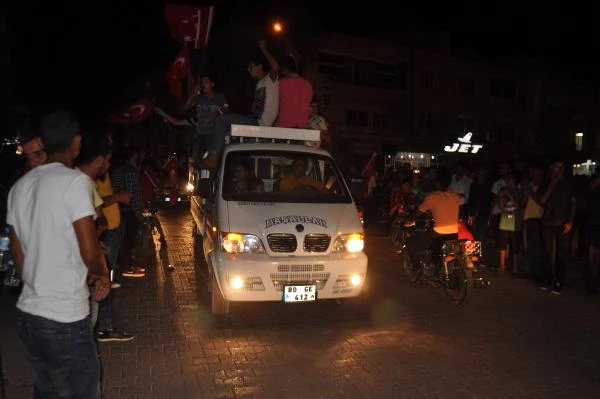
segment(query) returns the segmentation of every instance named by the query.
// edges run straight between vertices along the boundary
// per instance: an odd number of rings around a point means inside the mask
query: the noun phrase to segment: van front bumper
[[[363,252],[352,254],[331,254],[326,256],[304,257],[274,257],[264,254],[239,254],[217,253],[213,252],[210,258],[211,268],[216,275],[220,289],[225,299],[232,301],[283,301],[283,286],[304,285],[316,285],[317,299],[329,299],[354,297],[360,294],[366,276],[368,259]],[[233,288],[236,281],[239,288]]]

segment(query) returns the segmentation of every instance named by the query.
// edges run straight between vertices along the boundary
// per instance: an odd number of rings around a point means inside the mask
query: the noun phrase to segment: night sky
[[[162,74],[180,46],[171,40],[163,16],[163,3],[157,1],[67,0],[63,2],[27,1],[12,4],[9,13],[11,104],[30,104],[36,115],[60,107],[70,108],[90,120],[101,119],[108,113],[122,106],[129,88],[148,74]],[[302,2],[221,0],[216,3],[216,18],[213,33],[225,25],[249,19],[266,25],[272,18],[283,18],[291,28],[313,32],[336,31],[398,42],[406,41],[412,32],[434,32],[443,30],[449,33],[451,47],[459,49],[470,49],[483,58],[526,54],[546,57],[562,63],[596,63],[600,34],[597,26],[599,5],[580,7],[574,2],[552,0],[531,2],[514,0],[494,1],[467,0],[438,3],[425,1],[400,4],[391,2],[369,1],[369,7],[350,7],[347,2],[306,1]],[[400,11],[392,12],[389,4],[394,4]]]

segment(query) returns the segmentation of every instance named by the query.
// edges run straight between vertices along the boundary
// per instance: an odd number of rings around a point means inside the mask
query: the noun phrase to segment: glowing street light
[[[283,25],[279,22],[274,22],[272,26],[273,31],[276,33],[282,33],[283,31]]]

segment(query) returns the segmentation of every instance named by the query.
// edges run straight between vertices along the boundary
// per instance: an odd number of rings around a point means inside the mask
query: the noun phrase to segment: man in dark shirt
[[[469,197],[467,207],[469,224],[472,226],[475,239],[481,241],[484,246],[487,242],[487,232],[492,200],[491,187],[491,183],[487,177],[487,170],[480,164],[475,171],[475,178],[470,188]],[[488,252],[484,250],[484,254]]]
[[[598,291],[600,279],[600,171],[597,169],[591,181],[587,191],[588,197],[589,213],[589,217],[587,225],[588,230],[587,253],[585,276],[585,287],[588,294],[596,293]]]
[[[170,123],[176,126],[195,127],[195,132],[192,156],[194,161],[199,161],[202,152],[207,143],[204,142],[212,135],[216,117],[228,111],[228,103],[223,93],[215,91],[215,77],[207,73],[200,75],[200,92],[195,99],[195,112],[193,116],[186,119],[179,119],[173,117],[160,108],[155,108],[155,111]]]
[[[141,215],[143,209],[141,179],[139,167],[141,163],[141,153],[138,149],[130,148],[126,150],[125,163],[113,172],[112,180],[115,192],[128,192],[132,194],[130,205],[123,204],[121,208],[121,219],[124,223],[125,229],[121,251],[122,262],[119,262],[125,270],[122,274],[125,277],[145,277],[145,268],[137,264],[133,251],[140,226]]]
[[[544,207],[542,219],[542,235],[544,251],[543,268],[543,281],[545,285],[540,287],[558,296],[564,287],[567,257],[568,257],[569,234],[572,229],[576,208],[576,200],[570,182],[566,179],[564,161],[555,159],[551,166],[551,177],[545,186],[540,189],[541,194],[540,202]]]

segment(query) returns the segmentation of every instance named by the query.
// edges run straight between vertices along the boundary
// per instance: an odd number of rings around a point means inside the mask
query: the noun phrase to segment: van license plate
[[[284,292],[283,301],[287,303],[290,302],[304,302],[315,301],[317,297],[316,285],[295,285],[291,286],[284,286]]]

